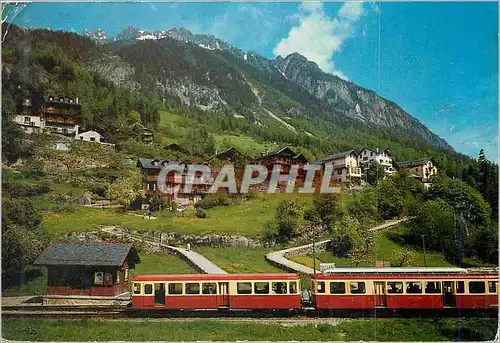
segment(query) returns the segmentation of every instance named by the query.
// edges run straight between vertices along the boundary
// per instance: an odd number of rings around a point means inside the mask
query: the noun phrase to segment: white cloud
[[[273,52],[276,56],[280,55],[284,57],[294,52],[298,52],[308,59],[317,63],[320,68],[326,72],[329,72],[344,79],[348,79],[346,75],[336,68],[332,57],[341,50],[345,41],[353,35],[353,24],[358,21],[364,12],[362,2],[351,2],[343,4],[335,18],[330,18],[325,14],[322,2],[307,2],[299,4],[298,24],[291,29],[287,37],[283,39],[278,43]]]
[[[351,21],[355,21],[359,20],[359,19],[363,13],[363,3],[361,2],[349,2],[344,4],[338,13],[339,17]]]

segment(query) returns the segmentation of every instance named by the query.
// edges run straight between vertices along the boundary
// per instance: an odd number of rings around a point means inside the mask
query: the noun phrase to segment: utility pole
[[[426,256],[425,241],[425,235],[422,235],[423,247],[423,252],[424,256],[423,254],[424,260],[424,265],[426,268]]]
[[[312,234],[313,242],[313,246],[312,244],[313,252],[313,270],[315,275],[316,273],[316,267],[315,250],[315,225],[313,222],[313,236]]]

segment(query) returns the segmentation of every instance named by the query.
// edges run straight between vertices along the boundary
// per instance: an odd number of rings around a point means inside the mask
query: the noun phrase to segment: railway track
[[[55,319],[102,318],[108,320],[145,320],[164,320],[185,321],[203,319],[235,320],[251,322],[266,321],[293,321],[319,323],[325,320],[349,318],[409,318],[424,317],[428,318],[447,317],[498,317],[498,310],[494,309],[487,311],[483,310],[469,311],[451,309],[439,312],[433,310],[425,311],[401,311],[381,309],[357,311],[353,310],[337,310],[319,311],[312,308],[303,308],[299,310],[291,311],[286,310],[282,311],[271,310],[267,311],[237,310],[179,310],[175,311],[155,310],[140,311],[124,306],[49,306],[45,307],[39,306],[11,306],[2,308],[2,318],[50,318]]]

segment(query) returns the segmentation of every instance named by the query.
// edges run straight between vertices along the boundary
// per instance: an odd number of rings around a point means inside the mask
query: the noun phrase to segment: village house
[[[161,169],[169,164],[184,164],[166,160],[139,158],[136,165],[141,171],[143,188],[146,196],[155,196],[163,198],[170,202],[174,202],[179,205],[186,205],[190,203],[194,203],[201,200],[203,194],[207,194],[209,189],[213,185],[216,175],[216,169],[212,168],[210,177],[206,178],[201,178],[203,172],[197,172],[194,176],[200,180],[197,183],[192,185],[192,191],[185,193],[184,186],[189,182],[188,167],[186,166],[182,173],[172,171],[167,174],[164,181],[165,186],[170,188],[179,187],[178,192],[169,192],[159,189],[158,183],[158,179]]]
[[[365,148],[360,151],[358,158],[358,165],[364,169],[375,163],[377,163],[384,167],[385,173],[390,174],[394,173],[396,171],[393,167],[393,161],[388,149],[379,151],[378,147],[376,150]]]
[[[75,140],[83,141],[88,142],[93,142],[100,143],[100,144],[114,147],[114,144],[108,143],[105,142],[104,136],[95,131],[89,131],[81,133],[77,132],[75,136]]]
[[[400,162],[396,164],[400,167],[399,168],[407,170],[410,174],[410,175],[424,183],[428,183],[432,177],[432,176],[437,175],[437,169],[434,164],[432,158],[421,158],[415,160]]]
[[[234,147],[230,147],[230,148],[224,150],[220,152],[216,151],[215,156],[218,160],[225,162],[231,162],[231,163],[246,159],[247,159],[247,157],[241,153]]]
[[[301,182],[305,176],[305,170],[302,168],[309,163],[303,154],[294,152],[293,150],[288,147],[286,147],[274,152],[268,152],[262,153],[260,157],[255,158],[253,162],[255,164],[260,164],[265,166],[268,170],[268,175],[267,180],[271,179],[272,172],[274,165],[281,165],[279,181],[287,181],[290,171],[291,165],[298,165],[298,170],[296,180]]]
[[[354,185],[359,185],[361,182],[361,169],[358,165],[358,154],[353,150],[346,151],[334,154],[321,159],[313,163],[313,164],[322,166],[323,173],[326,165],[332,165],[333,169],[331,180],[342,183],[346,183]]]
[[[138,127],[140,131],[140,135],[141,139],[144,143],[151,144],[154,142],[154,131],[146,127],[142,124],[138,122],[131,125],[134,127],[138,126]]]
[[[178,152],[186,154],[189,152],[178,144],[176,143],[172,143],[164,147],[165,150]]]
[[[34,94],[26,93],[16,108],[16,112],[14,117],[14,121],[23,127],[26,133],[41,132],[57,133],[65,135],[74,135],[78,132],[78,128],[81,123],[81,106],[79,99],[56,97],[49,95]]]

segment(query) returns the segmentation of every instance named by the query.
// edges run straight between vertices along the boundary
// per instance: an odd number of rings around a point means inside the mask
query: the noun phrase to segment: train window
[[[269,282],[255,282],[254,285],[254,293],[257,294],[269,294]]]
[[[200,292],[200,284],[198,283],[186,283],[185,286],[185,293],[188,294],[199,294]]]
[[[251,294],[252,292],[252,284],[249,282],[238,282],[237,285],[237,293],[240,294]]]
[[[216,288],[216,283],[203,283],[202,286],[202,293],[205,294],[215,294],[217,293]]]
[[[330,293],[333,294],[345,294],[346,290],[345,289],[345,282],[330,282]]]
[[[325,293],[325,282],[323,281],[316,281],[316,293]]]
[[[182,284],[180,283],[169,283],[168,288],[169,294],[182,294]]]
[[[141,284],[139,283],[134,283],[133,286],[133,293],[136,294],[140,294],[141,292]]]
[[[402,294],[403,292],[403,282],[387,282],[387,290],[388,294]]]
[[[431,282],[426,282],[425,291],[426,294],[441,294],[441,282],[437,281],[433,281]]]
[[[365,282],[350,282],[350,290],[351,294],[362,294],[366,293],[366,291]]]
[[[145,284],[144,287],[144,293],[147,294],[152,294],[153,292],[153,288],[152,284]]]
[[[406,282],[406,293],[409,294],[421,294],[422,292],[422,286],[421,282],[417,282],[411,281],[413,282]]]
[[[496,281],[488,281],[488,292],[491,293],[495,293],[497,292],[498,282]]]
[[[484,281],[469,281],[469,293],[476,294],[486,293],[485,292],[485,285]]]
[[[297,282],[290,282],[289,285],[289,293],[292,294],[296,294],[297,292]]]
[[[287,286],[286,282],[273,282],[272,285],[273,294],[286,294],[287,292]]]
[[[457,294],[461,294],[465,293],[465,286],[464,281],[456,281],[456,292]]]

